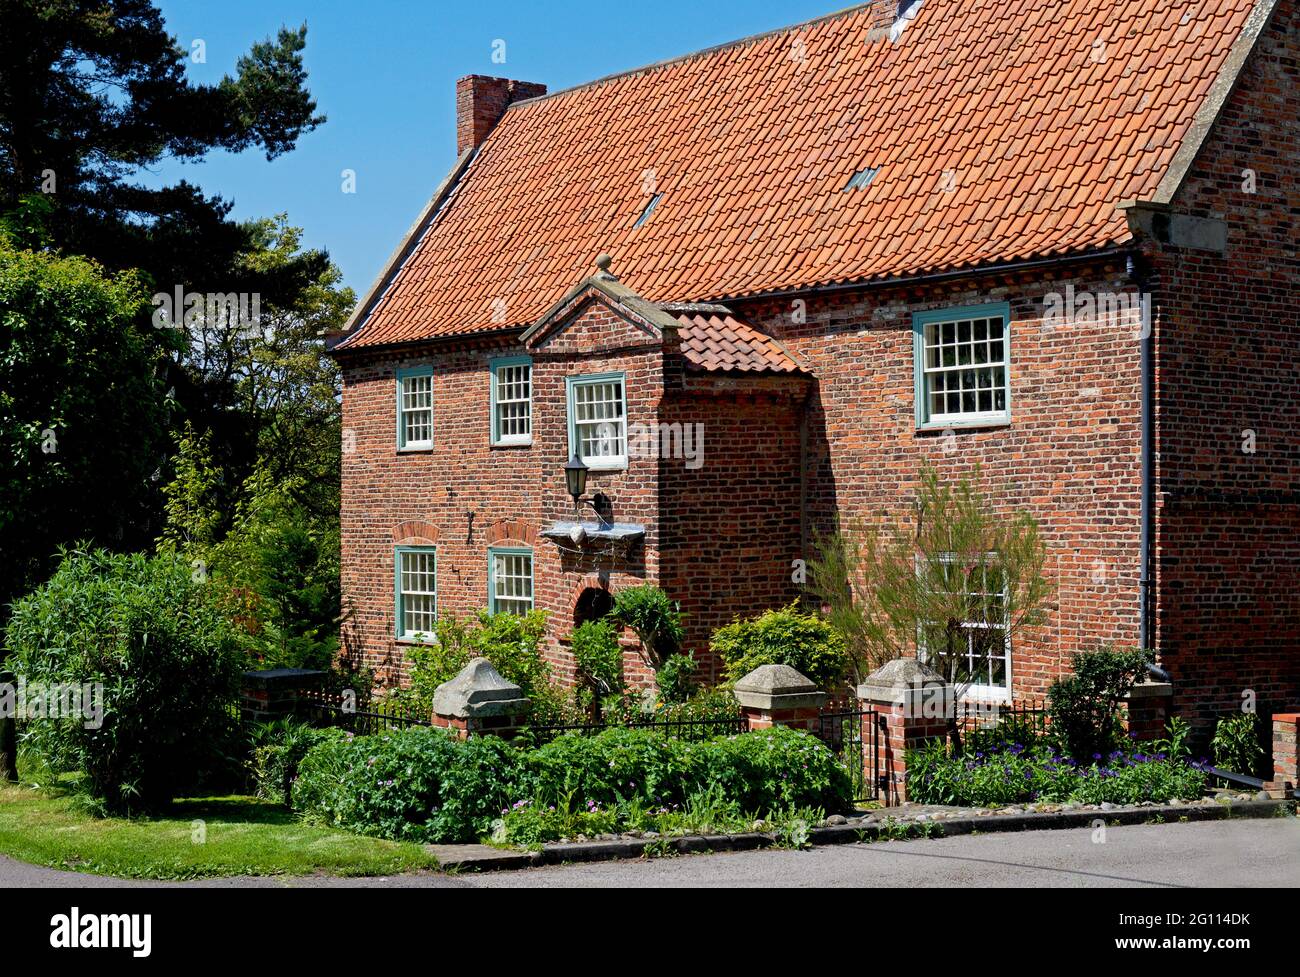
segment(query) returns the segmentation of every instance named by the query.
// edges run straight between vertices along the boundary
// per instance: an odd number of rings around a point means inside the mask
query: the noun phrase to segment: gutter
[[[1154,381],[1153,332],[1151,298],[1147,293],[1147,279],[1139,266],[1138,259],[1130,256],[1127,269],[1129,277],[1138,287],[1143,309],[1143,319],[1140,342],[1140,389],[1141,471],[1139,557],[1139,649],[1152,648],[1152,575],[1152,536],[1154,499],[1153,468],[1154,414],[1153,393]]]
[[[722,304],[739,303],[749,301],[778,299],[813,294],[834,294],[840,292],[923,284],[1032,270],[1103,259],[1132,256],[1134,245],[1125,245],[1118,247],[996,264],[974,265],[946,271],[880,279],[859,279],[852,281],[735,295],[709,300]]]

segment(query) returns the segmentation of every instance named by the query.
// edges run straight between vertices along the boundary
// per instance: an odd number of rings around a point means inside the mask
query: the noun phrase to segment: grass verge
[[[345,876],[385,875],[438,867],[436,860],[419,845],[377,840],[299,822],[284,808],[253,797],[233,796],[177,800],[165,816],[133,819],[95,817],[82,810],[73,796],[63,790],[22,785],[0,785],[0,853],[26,862],[61,869],[122,877],[173,880],[240,875],[306,875],[321,873]]]

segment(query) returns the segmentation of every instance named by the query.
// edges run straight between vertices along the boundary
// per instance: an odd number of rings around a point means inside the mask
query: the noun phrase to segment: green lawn
[[[285,808],[246,796],[200,798],[177,801],[166,817],[130,819],[93,817],[81,810],[70,795],[57,789],[4,785],[0,787],[0,853],[23,861],[63,869],[133,878],[174,879],[237,875],[306,875],[320,872],[338,875],[384,875],[436,867],[436,860],[419,845],[378,840],[300,823]]]

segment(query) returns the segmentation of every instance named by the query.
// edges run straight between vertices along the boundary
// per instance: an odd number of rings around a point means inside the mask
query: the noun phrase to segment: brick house
[[[1184,712],[1212,716],[1253,690],[1264,708],[1300,704],[1300,330],[1296,312],[1300,88],[1295,0],[879,0],[824,18],[547,95],[543,86],[472,75],[456,83],[458,160],[331,348],[344,372],[343,560],[347,648],[392,679],[400,674],[405,646],[439,614],[534,607],[550,611],[549,653],[563,673],[573,623],[603,611],[610,591],[641,580],[661,584],[686,610],[689,644],[716,675],[706,640],[716,626],[796,597],[791,568],[832,520],[903,509],[926,462],[954,479],[981,465],[984,491],[1002,507],[1031,509],[1046,536],[1058,604],[1047,627],[975,663],[981,695],[1040,695],[1075,652],[1105,643],[1155,647]],[[563,468],[580,455],[601,511],[576,515]]]

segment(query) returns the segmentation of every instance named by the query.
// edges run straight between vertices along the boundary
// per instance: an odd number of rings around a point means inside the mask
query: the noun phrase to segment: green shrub
[[[522,845],[569,835],[602,833],[632,826],[649,827],[651,818],[674,816],[674,830],[795,808],[845,809],[850,803],[849,781],[833,755],[810,734],[781,727],[735,736],[689,743],[651,730],[613,728],[592,736],[567,734],[536,750],[523,751],[491,736],[459,740],[440,731],[424,729],[386,735],[325,740],[312,747],[301,760],[291,794],[293,808],[304,816],[362,834],[420,842],[468,842],[492,833],[500,840]]]
[[[674,654],[666,658],[656,673],[656,685],[660,701],[667,704],[681,704],[686,702],[695,694],[696,686],[693,678],[698,666],[692,654]]]
[[[614,626],[604,619],[583,622],[571,634],[571,650],[577,671],[595,695],[602,696],[621,693],[623,686],[623,669],[622,650]]]
[[[1131,744],[1127,750],[1116,750],[1085,766],[1045,746],[1024,749],[1018,743],[994,751],[970,750],[960,753],[950,751],[945,744],[938,742],[907,754],[909,799],[922,803],[987,806],[1043,801],[1054,802],[1135,804],[1140,802],[1199,798],[1206,787],[1207,775],[1197,766],[1163,752],[1146,752]]]
[[[651,718],[654,722],[683,722],[739,721],[742,715],[740,707],[733,694],[727,689],[707,689],[697,692],[685,702],[662,702]],[[717,733],[706,726],[700,730],[701,738],[709,738]],[[691,730],[683,730],[684,734],[690,735]]]
[[[848,656],[843,638],[830,624],[815,615],[802,613],[792,604],[784,608],[768,610],[757,618],[738,620],[716,631],[711,640],[711,648],[723,660],[727,680],[734,683],[756,668],[768,664],[785,664],[800,672],[822,689],[834,691],[841,686],[848,663]]]
[[[538,797],[548,805],[562,804],[571,796],[606,807],[634,797],[648,804],[681,803],[697,781],[695,755],[688,743],[651,730],[614,727],[595,735],[565,734],[529,753],[526,761],[536,781]]]
[[[1220,718],[1217,722],[1211,746],[1215,766],[1226,771],[1267,779],[1271,768],[1271,758],[1262,743],[1264,726],[1255,713],[1238,712]]]
[[[411,662],[410,685],[403,696],[414,709],[426,713],[430,711],[436,688],[452,678],[474,658],[485,657],[502,676],[520,686],[526,695],[535,699],[544,695],[550,679],[550,670],[540,650],[545,633],[545,612],[536,610],[524,615],[505,613],[492,614],[483,609],[472,623],[448,615],[438,618],[435,631],[436,643],[411,647],[406,653]]]
[[[522,765],[520,752],[498,738],[487,736],[460,740],[441,730],[415,729],[387,734],[321,742],[310,749],[300,764],[291,795],[293,809],[306,816],[353,832],[394,840],[427,843],[471,842],[488,831],[494,819],[513,801],[532,792],[530,780]]]
[[[101,727],[88,729],[82,716],[27,722],[25,745],[56,771],[83,771],[79,786],[108,811],[123,812],[157,808],[196,786],[229,761],[225,753],[232,741],[230,710],[237,693],[241,662],[237,640],[227,620],[211,605],[204,585],[194,580],[192,567],[174,558],[92,552],[66,552],[55,574],[43,587],[15,604],[6,637],[11,653],[8,667],[32,685],[103,683],[105,710]]]
[[[251,769],[253,784],[257,796],[279,803],[288,804],[293,783],[297,776],[300,763],[310,749],[320,743],[345,740],[348,734],[337,728],[318,729],[293,720],[280,720],[273,723],[264,724],[256,733],[252,750]]]
[[[1056,679],[1048,689],[1050,728],[1062,751],[1082,763],[1108,755],[1122,741],[1120,703],[1144,674],[1152,657],[1145,651],[1114,652],[1109,649],[1075,654],[1072,660],[1074,674]]]
[[[689,742],[653,730],[614,728],[592,736],[568,734],[530,753],[526,759],[536,781],[538,798],[548,804],[561,804],[571,796],[606,808],[634,800],[650,806],[682,805],[691,796],[715,786],[745,811],[759,813],[792,806],[816,806],[838,809],[849,805],[851,793],[847,775],[833,754],[816,737],[783,726],[739,735]]]
[[[640,640],[644,655],[653,666],[657,667],[680,646],[684,633],[679,606],[660,588],[650,584],[643,584],[618,591],[614,596],[613,606],[608,617],[612,622],[630,628]]]
[[[725,796],[735,800],[746,812],[763,813],[797,807],[814,807],[830,810],[842,810],[851,805],[852,791],[847,773],[837,758],[820,740],[808,733],[780,726],[696,744],[701,755],[701,790],[712,784],[720,785]]]
[[[536,799],[517,802],[494,823],[491,842],[533,848],[548,841],[629,831],[653,831],[662,836],[746,831],[755,818],[744,813],[736,801],[723,796],[722,790],[715,785],[706,790],[692,795],[683,804],[649,807],[635,799],[607,808],[590,801],[581,806],[569,798],[557,804],[549,804]]]

